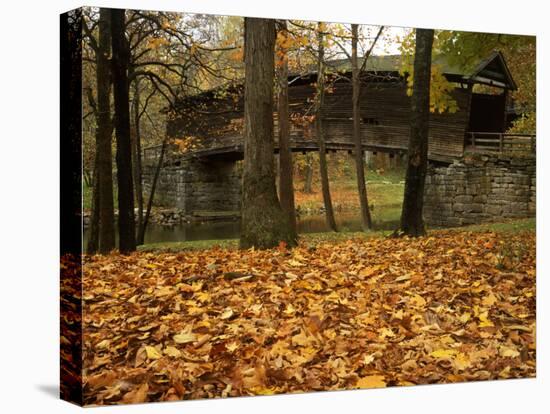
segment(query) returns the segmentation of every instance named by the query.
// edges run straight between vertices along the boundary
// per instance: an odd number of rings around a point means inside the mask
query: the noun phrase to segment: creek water
[[[240,233],[240,222],[234,220],[230,221],[211,221],[192,223],[184,223],[173,226],[166,226],[155,224],[149,224],[146,231],[145,238],[145,244],[164,242],[189,241],[219,239],[229,239],[238,238]],[[298,233],[315,233],[329,231],[323,214],[317,215],[308,215],[298,218]],[[357,212],[335,212],[338,229],[341,231],[361,231],[361,223],[360,218]],[[392,230],[397,228],[400,207],[391,207],[394,212],[390,211],[386,211],[383,218],[378,217],[373,213],[373,225],[376,230]],[[84,240],[88,240],[89,230],[87,227],[84,232]]]

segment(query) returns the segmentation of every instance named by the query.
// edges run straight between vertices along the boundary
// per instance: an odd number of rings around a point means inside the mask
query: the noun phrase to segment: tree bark
[[[434,31],[429,29],[416,29],[416,40],[414,66],[414,78],[413,91],[411,99],[411,125],[408,152],[408,159],[403,206],[401,220],[401,230],[406,235],[417,237],[425,234],[425,228],[423,220],[423,202],[425,178],[427,167],[430,97],[431,58]]]
[[[97,147],[97,130],[96,133],[96,152],[94,162],[94,168],[92,182],[92,195],[91,204],[90,227],[89,236],[86,250],[88,254],[94,254],[98,252],[99,244],[100,213],[99,195],[99,191],[98,180],[99,182],[98,159],[99,155]]]
[[[113,195],[112,152],[112,128],[110,103],[111,75],[109,57],[111,48],[110,9],[100,8],[98,50],[96,58],[97,96],[97,146],[98,160],[97,167],[98,171],[99,203],[99,251],[106,254],[115,248],[114,200]]]
[[[143,200],[142,179],[141,148],[140,112],[139,108],[140,104],[140,98],[139,79],[135,79],[133,83],[134,87],[133,112],[134,128],[133,151],[134,158],[133,167],[133,174],[136,196],[136,201],[138,205],[138,216],[137,221],[138,235],[136,243],[138,245],[142,245],[145,241],[138,236],[145,233],[142,231],[143,225],[143,210],[144,204]]]
[[[277,72],[279,84],[277,105],[278,119],[279,162],[279,192],[281,207],[286,214],[295,238],[297,238],[295,205],[293,181],[293,166],[291,149],[290,144],[290,131],[288,98],[288,59],[286,47],[281,46],[278,51]],[[286,31],[286,21],[281,21],[281,31],[284,36],[288,35]]]
[[[272,248],[282,241],[290,245],[295,245],[296,241],[286,215],[282,211],[276,192],[274,168],[273,103],[274,69],[275,23],[273,19],[245,18],[245,92],[244,115],[244,158],[243,173],[242,218],[240,244],[241,248]]]
[[[325,82],[324,73],[324,37],[321,28],[321,23],[319,23],[317,31],[318,49],[318,77],[317,82],[315,126],[317,139],[319,148],[319,159],[322,190],[326,221],[328,226],[331,231],[337,231],[330,191],[328,173],[326,154],[326,148],[323,123],[324,111]]]
[[[359,69],[357,52],[358,36],[358,24],[352,24],[352,102],[353,124],[353,135],[357,185],[361,211],[361,220],[363,230],[367,230],[372,228],[372,222],[369,209],[368,198],[365,180],[363,151],[361,135],[360,100],[360,88]]]
[[[313,173],[313,159],[312,155],[309,152],[305,154],[306,167],[304,183],[303,192],[308,193],[308,194],[312,193]]]
[[[166,135],[162,143],[161,151],[159,157],[155,172],[150,192],[147,206],[144,219],[143,218],[142,226],[139,227],[138,232],[138,240],[140,241],[140,245],[144,243],[144,239],[146,228],[147,227],[151,211],[158,180],[162,167],[164,159],[166,149],[168,142],[168,135]]]
[[[119,217],[118,223],[119,233],[119,251],[124,254],[135,251],[136,245],[132,167],[132,158],[130,132],[128,70],[130,53],[128,42],[125,36],[125,9],[111,9],[111,15],[113,75],[115,115],[116,141],[117,147],[116,155],[117,173]]]

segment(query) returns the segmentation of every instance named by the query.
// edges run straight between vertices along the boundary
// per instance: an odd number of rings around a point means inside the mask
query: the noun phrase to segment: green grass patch
[[[215,248],[234,249],[238,248],[239,239],[220,239],[218,240],[203,240],[175,242],[163,242],[147,244],[138,247],[138,251],[171,251],[194,250],[201,250]],[[391,233],[387,231],[374,231],[372,232],[340,232],[310,233],[298,235],[301,241],[309,245],[313,245],[324,242],[334,242],[358,238],[380,237]]]
[[[214,248],[234,249],[238,248],[239,239],[222,239],[218,240],[207,240],[152,243],[137,247],[139,251],[148,252],[173,252],[191,250],[202,250]],[[494,232],[501,233],[512,232],[535,231],[536,226],[536,222],[534,218],[520,219],[497,223],[488,223],[484,224],[451,228],[441,230],[437,229],[428,231],[430,235],[437,235],[438,232],[445,231],[468,232]],[[336,232],[312,233],[300,234],[300,241],[307,245],[314,245],[326,242],[336,242],[359,238],[364,239],[376,237],[388,237],[393,231],[385,230],[380,231],[362,232],[348,232],[344,231]]]
[[[525,219],[511,219],[506,221],[494,223],[488,223],[452,228],[446,230],[459,231],[486,232],[506,233],[509,232],[535,231],[536,229],[536,218],[527,218]]]
[[[138,246],[138,251],[150,252],[159,251],[172,251],[195,250],[203,250],[217,247],[222,248],[227,248],[231,249],[238,248],[239,239],[219,239],[215,240],[200,240],[192,241],[170,242],[165,242],[151,243],[140,246]]]
[[[224,249],[237,249],[239,246],[239,239],[223,239],[221,240],[200,240],[177,242],[173,242],[151,243],[138,247],[138,250],[144,252],[174,252],[188,250],[201,250],[210,249],[218,247]],[[487,232],[489,231],[499,233],[513,232],[534,231],[536,227],[534,218],[505,221],[500,223],[492,223],[480,224],[471,226],[457,227],[441,230],[430,230],[428,234],[435,235],[439,232],[448,230],[460,232]],[[308,245],[313,245],[326,242],[336,242],[353,239],[367,239],[375,237],[388,237],[393,231],[385,230],[380,231],[360,232],[350,232],[342,231],[338,232],[312,233],[300,234],[300,241]]]

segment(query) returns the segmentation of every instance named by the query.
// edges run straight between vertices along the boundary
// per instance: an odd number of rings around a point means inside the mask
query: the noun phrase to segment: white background
[[[0,129],[0,260],[0,412],[70,413],[80,409],[58,399],[58,344],[59,164],[58,107],[59,103],[58,14],[82,4],[75,1],[62,0],[37,2],[22,0],[7,0],[2,3],[0,45]],[[549,389],[548,340],[548,236],[548,167],[544,165],[544,152],[550,150],[548,120],[549,97],[548,80],[550,46],[546,2],[530,0],[517,1],[493,0],[424,1],[406,0],[376,1],[278,0],[274,1],[216,0],[160,0],[154,1],[100,1],[91,5],[301,19],[531,34],[537,34],[538,102],[538,203],[537,318],[538,332],[537,379],[355,391],[331,392],[285,396],[244,398],[101,408],[102,413],[143,413],[208,412],[238,413],[255,412],[293,413],[302,411],[329,412],[392,412],[421,413],[547,412],[548,398],[544,398]]]

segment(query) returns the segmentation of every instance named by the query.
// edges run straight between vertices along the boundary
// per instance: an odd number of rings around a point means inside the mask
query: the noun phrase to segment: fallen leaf
[[[456,352],[458,351],[451,349],[438,349],[430,353],[431,356],[435,358],[450,358],[458,353]]]
[[[162,355],[155,347],[151,346],[145,346],[145,350],[148,358],[151,359],[158,359],[162,357]]]
[[[167,346],[163,351],[164,354],[175,358],[179,358],[181,355],[181,351],[180,351],[176,348],[172,346]]]
[[[180,332],[180,333],[174,336],[173,338],[175,342],[179,344],[183,344],[191,342],[194,342],[196,339],[196,335],[190,332]]]
[[[496,296],[492,293],[488,294],[490,295],[484,297],[482,300],[482,305],[487,306],[493,306],[497,301],[497,300]]]
[[[367,376],[359,379],[355,385],[359,388],[381,388],[386,387],[385,377],[381,375],[370,375],[372,376]]]
[[[230,319],[234,314],[233,310],[231,308],[227,308],[220,316],[221,319],[224,320]]]
[[[142,403],[147,401],[147,395],[149,388],[148,384],[144,383],[136,389],[125,394],[123,398],[123,401],[127,403]]]
[[[516,348],[507,346],[501,346],[499,349],[499,354],[504,357],[508,357],[513,358],[517,357],[521,354],[520,353]]]

